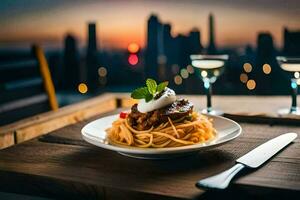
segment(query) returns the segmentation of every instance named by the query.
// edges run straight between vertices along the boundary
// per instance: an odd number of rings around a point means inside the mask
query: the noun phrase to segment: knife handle
[[[223,189],[227,188],[227,187],[234,176],[246,166],[240,163],[238,163],[234,165],[234,166],[227,170],[216,175],[200,180],[196,183],[196,186],[200,188],[210,188],[219,189]]]

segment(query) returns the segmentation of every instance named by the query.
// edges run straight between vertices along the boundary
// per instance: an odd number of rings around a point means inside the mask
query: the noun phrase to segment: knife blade
[[[295,139],[297,138],[297,133],[285,133],[270,140],[262,144],[241,157],[236,160],[236,164],[231,168],[219,174],[201,180],[196,183],[196,186],[200,188],[205,188],[224,189],[228,186],[232,178],[239,172],[246,167],[251,168],[257,168],[268,160]]]

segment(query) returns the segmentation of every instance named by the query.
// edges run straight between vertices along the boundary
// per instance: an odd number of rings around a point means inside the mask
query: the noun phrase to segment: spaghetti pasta
[[[133,128],[129,123],[127,118],[124,119],[120,118],[113,122],[112,126],[106,130],[108,134],[108,138],[112,143],[124,145],[128,146],[132,146],[144,148],[154,148],[175,147],[196,144],[205,142],[215,137],[216,131],[213,126],[212,120],[205,116],[199,114],[193,111],[188,117],[184,117],[180,119],[172,121],[169,117],[167,122],[162,123],[155,127],[151,127],[150,129],[140,131]]]

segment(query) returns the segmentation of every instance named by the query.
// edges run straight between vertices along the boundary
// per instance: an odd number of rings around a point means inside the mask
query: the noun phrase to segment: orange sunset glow
[[[172,24],[172,34],[186,33],[195,27],[199,29],[201,33],[201,39],[204,44],[207,44],[207,17],[210,12],[214,13],[216,21],[216,41],[219,46],[236,46],[248,44],[255,44],[257,31],[269,31],[274,37],[274,41],[277,46],[281,46],[282,38],[282,30],[284,26],[291,28],[295,28],[300,27],[300,21],[296,19],[300,14],[294,6],[295,1],[287,1],[285,4],[280,1],[278,6],[271,5],[271,1],[257,1],[255,5],[245,1],[231,5],[225,1],[215,1],[204,2],[192,1],[188,1],[184,3],[180,1],[131,1],[127,2],[123,1],[92,1],[71,3],[71,1],[59,1],[59,3],[49,3],[48,8],[38,4],[32,7],[24,5],[11,5],[11,11],[0,7],[3,11],[1,15],[2,20],[0,22],[1,27],[0,36],[0,44],[5,45],[9,45],[15,42],[24,43],[35,41],[54,44],[55,45],[61,46],[63,36],[67,33],[70,32],[77,36],[81,45],[84,45],[86,38],[86,24],[90,21],[94,21],[98,24],[98,28],[97,32],[101,48],[121,48],[125,49],[132,41],[143,47],[145,46],[146,32],[146,21],[150,14],[154,13],[159,16],[161,21]],[[266,5],[270,4],[270,8],[263,9],[261,5]]]

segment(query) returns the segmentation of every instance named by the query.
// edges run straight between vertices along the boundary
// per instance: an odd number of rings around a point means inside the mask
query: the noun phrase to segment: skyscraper
[[[86,60],[86,64],[87,78],[87,82],[89,89],[93,90],[97,88],[98,84],[98,71],[99,65],[98,54],[97,41],[96,24],[94,23],[89,23],[88,26],[88,42]]]
[[[76,39],[73,35],[69,34],[65,36],[64,45],[64,52],[63,56],[64,66],[63,75],[64,73],[63,84],[63,88],[65,89],[76,90],[77,86],[80,81],[80,68],[79,61],[80,63]]]
[[[214,17],[212,13],[210,13],[209,16],[209,44],[207,49],[207,53],[210,54],[215,54],[216,52],[215,37],[214,21]]]
[[[147,35],[147,47],[145,57],[146,64],[145,67],[145,73],[146,77],[151,77],[161,81],[166,80],[172,80],[175,75],[179,75],[177,71],[185,67],[190,64],[190,55],[193,54],[201,53],[202,49],[200,38],[200,31],[194,28],[188,35],[184,35],[180,34],[175,37],[172,37],[171,32],[171,25],[167,23],[165,24],[160,22],[160,21],[156,15],[151,15],[148,20]],[[178,68],[178,70],[175,70],[172,68]]]
[[[259,94],[272,94],[272,89],[270,88],[275,88],[278,90],[275,92],[282,92],[282,86],[284,86],[284,82],[281,82],[285,79],[281,76],[282,72],[279,67],[276,60],[275,56],[275,52],[272,35],[267,32],[263,32],[258,34],[257,41],[257,42],[256,65],[253,71],[253,78],[256,82],[256,92]],[[268,69],[270,73],[266,73],[266,69]]]
[[[173,58],[174,50],[172,45],[173,41],[173,39],[171,35],[171,25],[169,24],[162,24],[162,42],[162,46],[158,48],[162,51],[159,51],[158,60],[158,65],[159,63],[158,69],[159,67],[158,71],[159,79],[162,80],[170,80],[172,76],[171,75],[171,66]]]
[[[163,27],[163,53],[166,57],[167,58],[166,60],[167,64],[171,64],[170,61],[171,63],[172,55],[172,49],[173,51],[172,45],[173,39],[171,35],[171,25],[169,24],[165,24],[161,27]]]
[[[201,53],[202,49],[201,38],[200,31],[198,29],[194,28],[194,30],[193,28],[189,34],[189,43],[191,54],[197,54]]]
[[[96,25],[93,21],[93,23],[89,23],[88,26],[88,53],[91,52],[89,53],[97,52],[97,42],[96,29]]]
[[[300,56],[300,30],[296,31],[291,31],[286,28],[284,28],[284,43],[283,52],[285,55],[292,56]]]
[[[155,15],[151,15],[148,20],[147,31],[147,46],[145,58],[146,63],[145,68],[145,73],[146,77],[151,77],[155,79],[158,79],[158,60],[159,52],[162,51],[158,48],[163,44],[159,44],[159,40],[160,41],[162,42],[162,38],[161,38],[163,34],[161,34],[162,29],[162,25],[159,21],[158,17]]]

